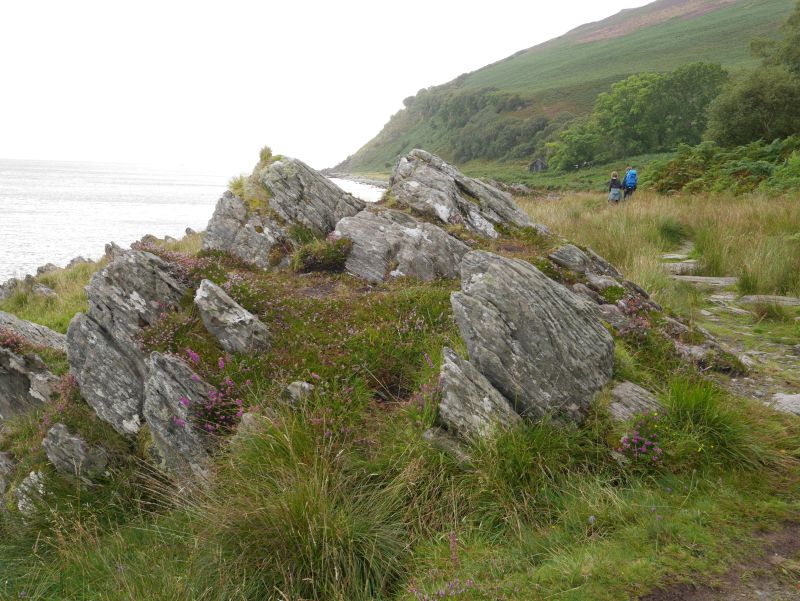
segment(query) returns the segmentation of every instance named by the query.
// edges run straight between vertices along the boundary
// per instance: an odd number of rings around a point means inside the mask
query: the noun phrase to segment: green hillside
[[[388,171],[399,156],[414,147],[423,147],[459,164],[473,160],[522,162],[534,158],[546,137],[573,118],[588,113],[598,93],[609,89],[611,84],[639,71],[669,71],[693,61],[718,62],[731,71],[756,65],[757,61],[750,53],[749,41],[756,37],[774,37],[778,27],[792,9],[795,0],[659,0],[641,8],[624,11],[598,23],[584,25],[559,38],[521,52],[442,85],[422,90],[404,101],[406,108],[395,114],[377,136],[336,168],[353,172]]]

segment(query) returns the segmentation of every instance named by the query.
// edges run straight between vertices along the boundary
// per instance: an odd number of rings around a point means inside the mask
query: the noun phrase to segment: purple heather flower
[[[182,427],[186,425],[186,421],[183,419],[173,415],[172,420],[174,424],[180,427]]]
[[[218,360],[218,368],[221,370],[225,368],[225,362],[223,357],[220,357]]]
[[[184,396],[179,399],[179,403],[185,407],[189,407],[188,406],[190,402],[188,398]]]
[[[200,358],[199,354],[194,351],[190,348],[186,348],[186,353],[188,358],[191,362],[196,364],[200,362]]]

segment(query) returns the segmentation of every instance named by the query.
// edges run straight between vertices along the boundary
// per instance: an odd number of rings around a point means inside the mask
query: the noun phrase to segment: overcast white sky
[[[368,141],[402,105],[403,98],[561,34],[578,25],[603,18],[624,9],[647,4],[647,0],[493,0],[487,1],[413,0],[268,1],[91,0],[0,0],[0,158],[21,158],[106,161],[209,168],[220,173],[249,172],[262,145],[269,144],[274,151],[302,159],[318,168],[334,165]]]

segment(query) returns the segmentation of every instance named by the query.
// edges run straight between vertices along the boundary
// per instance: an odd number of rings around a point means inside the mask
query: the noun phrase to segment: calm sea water
[[[126,248],[144,235],[181,237],[188,226],[199,231],[206,227],[218,198],[226,188],[229,175],[184,171],[178,171],[114,164],[38,161],[0,160],[0,283],[11,277],[21,277],[47,262],[62,266],[78,255],[97,260],[103,253],[105,244],[112,241]],[[367,200],[378,200],[381,191],[362,184],[337,181],[352,193]]]

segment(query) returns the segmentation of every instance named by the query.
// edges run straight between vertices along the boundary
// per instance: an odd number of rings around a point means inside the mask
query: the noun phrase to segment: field
[[[768,541],[787,536],[800,517],[800,422],[793,416],[777,413],[736,386],[737,374],[705,374],[681,361],[658,338],[634,333],[617,335],[615,377],[644,384],[658,393],[664,411],[620,425],[610,422],[604,393],[584,426],[564,429],[543,420],[468,446],[471,459],[465,464],[428,443],[422,435],[435,418],[442,345],[462,349],[448,303],[456,282],[392,282],[370,288],[342,273],[298,274],[252,270],[222,255],[191,259],[191,277],[226,284],[234,298],[273,327],[273,347],[265,354],[223,356],[189,303],[145,333],[141,342],[149,349],[198,354],[198,369],[210,382],[228,378],[254,419],[240,434],[222,440],[211,483],[195,490],[181,489],[147,464],[146,440],[124,440],[98,422],[71,388],[58,401],[29,417],[8,422],[0,447],[24,458],[22,476],[35,468],[47,471],[51,494],[33,516],[21,520],[7,494],[0,516],[0,599],[307,600],[610,600],[643,598],[657,587],[724,579],[731,565],[752,565]],[[661,197],[642,193],[623,206],[608,206],[602,194],[574,194],[558,200],[518,199],[531,216],[576,243],[591,246],[688,322],[713,326],[723,339],[745,331],[773,348],[749,375],[756,387],[770,378],[786,392],[800,392],[800,381],[770,355],[800,342],[796,310],[765,307],[716,322],[700,313],[708,306],[707,293],[675,283],[664,272],[660,254],[692,245],[704,273],[740,276],[741,292],[799,294],[800,206],[796,198]],[[92,441],[104,440],[112,455],[112,468],[100,485],[88,487],[62,480],[47,469],[40,443],[48,423],[62,418]],[[0,307],[61,328],[83,301],[77,291],[89,272],[59,275],[70,302],[45,304],[21,294]],[[488,245],[498,253],[508,249],[535,262],[560,242],[517,232]],[[784,548],[783,563],[763,567],[778,590],[793,591],[800,571],[795,548]],[[635,432],[663,448],[663,460],[653,462],[625,452],[621,439]],[[280,399],[284,385],[299,378],[316,384],[314,395],[292,408]],[[171,250],[194,258],[199,247],[194,237]]]

